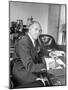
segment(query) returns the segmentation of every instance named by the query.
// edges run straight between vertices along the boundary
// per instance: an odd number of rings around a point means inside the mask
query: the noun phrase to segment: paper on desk
[[[54,59],[52,58],[46,58],[45,56],[45,60],[47,65],[47,70],[49,70],[50,66],[49,68],[49,63],[54,61]]]
[[[49,54],[49,56],[54,56],[52,55],[61,56],[65,55],[65,53],[66,52],[62,51],[54,50],[56,51],[51,51]]]
[[[61,68],[63,67],[60,66],[56,67],[56,69],[63,69]]]
[[[60,65],[63,65],[65,69],[65,65],[63,61],[59,58],[55,61]]]
[[[50,68],[50,65],[48,65],[56,60],[53,59],[55,58],[46,58],[45,56],[45,60],[47,65],[47,70],[51,69]],[[59,58],[55,61],[59,64],[59,65],[63,65],[65,68],[65,65],[63,61]],[[61,68],[62,67],[58,66],[57,69]]]
[[[65,55],[65,52],[64,51],[60,51],[56,50],[55,53],[57,56],[61,56]]]

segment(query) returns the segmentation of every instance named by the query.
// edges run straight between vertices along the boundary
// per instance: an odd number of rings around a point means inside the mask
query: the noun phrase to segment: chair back
[[[39,36],[40,41],[42,46],[43,46],[47,48],[51,48],[55,46],[56,44],[54,39],[51,35],[43,34]]]

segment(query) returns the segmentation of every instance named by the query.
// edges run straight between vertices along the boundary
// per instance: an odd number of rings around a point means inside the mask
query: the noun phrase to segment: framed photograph
[[[66,23],[67,25],[66,18],[66,11],[67,9],[66,4],[61,4],[43,3],[32,2],[14,1],[9,1],[9,88],[12,89],[25,88],[44,87],[62,86],[66,86],[66,48]]]

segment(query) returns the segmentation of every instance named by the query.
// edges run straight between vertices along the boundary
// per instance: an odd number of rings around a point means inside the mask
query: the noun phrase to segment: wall
[[[58,37],[57,33],[58,35],[58,25],[59,13],[59,5],[51,5],[53,4],[49,5],[48,14],[48,32],[47,33],[54,37],[54,38],[57,43],[57,37],[58,39],[57,35]]]
[[[61,7],[61,11],[60,14],[61,12],[60,17],[60,25],[63,24],[65,24],[66,23],[65,18],[66,18],[65,15],[65,10],[66,12],[65,8],[66,9],[65,5],[62,5]]]
[[[47,34],[45,33],[52,35],[55,39],[56,42],[58,42],[58,34],[59,30],[58,27],[60,23],[64,23],[65,21],[65,12],[64,14],[65,7],[62,5],[61,12],[60,11],[60,7],[61,5],[49,4],[44,4],[32,3],[28,3],[22,2],[24,3],[20,2],[10,2],[10,23],[12,21],[16,21],[18,19],[22,19],[24,24],[26,24],[27,20],[27,18],[32,16],[35,20],[38,20],[41,24],[43,32],[43,33]],[[62,11],[62,14],[59,13],[61,13]]]
[[[59,31],[63,30],[61,28],[62,23],[63,24],[65,24],[66,21],[64,20],[66,19],[65,14],[65,5],[62,5],[58,4],[60,5],[55,4],[57,5],[53,4],[52,6],[52,4],[48,6],[49,10],[48,8],[48,29],[47,33],[51,35],[55,38],[56,43],[58,43],[58,37]],[[63,38],[59,38],[60,41],[59,42],[63,41],[61,39]]]
[[[44,4],[30,3],[26,3],[14,2],[10,2],[10,23],[12,21],[16,21],[18,19],[22,19],[24,23],[25,24],[26,24],[27,18],[32,16],[34,18],[40,22],[43,30],[43,33],[47,33],[48,17],[48,4]]]

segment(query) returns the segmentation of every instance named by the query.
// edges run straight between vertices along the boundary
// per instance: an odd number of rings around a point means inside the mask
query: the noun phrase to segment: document
[[[49,56],[53,57],[54,56],[61,56],[65,55],[65,52],[63,51],[54,50],[56,51],[51,51],[49,54]]]
[[[59,58],[55,60],[54,58],[46,58],[45,56],[45,61],[47,65],[47,70],[52,69],[61,69],[59,68],[63,69],[62,68],[61,66],[62,64],[65,69],[65,65],[63,61]]]

